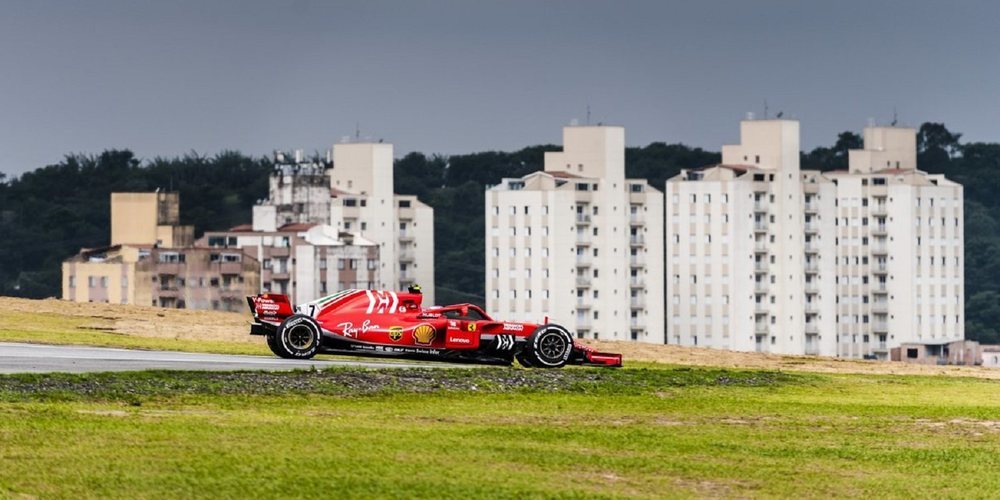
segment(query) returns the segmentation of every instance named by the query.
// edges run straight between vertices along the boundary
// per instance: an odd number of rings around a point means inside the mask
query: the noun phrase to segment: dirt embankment
[[[247,328],[250,318],[249,313],[237,313],[168,309],[140,306],[67,302],[53,299],[33,300],[0,297],[0,320],[5,316],[45,315],[54,318],[61,318],[78,326],[122,335],[189,340],[205,340],[240,343],[260,342],[247,334]],[[784,370],[829,373],[856,373],[966,376],[995,379],[1000,379],[1000,370],[973,367],[916,365],[903,363],[851,360],[806,356],[794,356],[726,351],[713,349],[611,341],[586,341],[600,350],[623,353],[626,364],[639,361],[679,365]]]
[[[112,333],[145,337],[191,340],[206,340],[232,342],[260,342],[248,335],[249,312],[245,314],[211,311],[198,311],[126,305],[69,302],[55,299],[35,300],[0,297],[0,316],[44,315],[56,320],[63,319],[65,324]],[[50,321],[41,321],[40,325],[47,325]],[[53,326],[60,325],[60,321],[55,321]]]

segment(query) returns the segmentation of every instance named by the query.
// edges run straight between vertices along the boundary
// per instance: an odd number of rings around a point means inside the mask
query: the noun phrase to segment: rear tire
[[[540,326],[528,337],[527,341],[520,354],[527,362],[526,366],[537,368],[559,368],[567,364],[573,351],[573,337],[567,329],[558,325],[550,324]]]
[[[310,359],[318,352],[321,342],[321,330],[318,324],[311,317],[303,315],[294,315],[285,319],[279,326],[275,334],[267,337],[267,345],[275,355],[287,359]]]

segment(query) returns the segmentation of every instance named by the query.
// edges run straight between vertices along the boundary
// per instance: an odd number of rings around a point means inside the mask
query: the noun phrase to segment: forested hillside
[[[58,296],[61,261],[84,247],[107,244],[109,236],[109,193],[116,191],[178,190],[181,195],[181,223],[196,225],[196,233],[250,222],[252,204],[267,196],[267,177],[272,166],[267,158],[251,158],[232,151],[206,158],[194,154],[170,159],[160,158],[142,162],[131,151],[111,150],[96,156],[69,156],[57,164],[43,167],[14,179],[0,178],[0,278],[0,294],[28,297]],[[436,280],[439,302],[482,300],[484,279],[484,189],[506,177],[516,177],[542,168],[544,151],[558,150],[558,146],[542,145],[511,152],[487,152],[445,157],[412,153],[396,161],[395,182],[397,193],[415,194],[435,208]],[[1000,342],[1000,199],[1000,179],[989,174],[1000,171],[1000,143],[960,143],[960,134],[952,133],[942,124],[926,123],[918,134],[920,169],[943,174],[965,185],[967,336],[989,342]],[[683,167],[701,166],[719,161],[719,154],[679,144],[656,143],[626,149],[627,176],[647,179],[658,189]],[[803,168],[846,169],[848,149],[861,147],[861,138],[853,132],[840,133],[831,147],[819,147],[802,155]]]

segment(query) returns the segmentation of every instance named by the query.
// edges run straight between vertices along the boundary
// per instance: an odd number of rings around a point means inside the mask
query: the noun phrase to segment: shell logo
[[[436,331],[431,325],[425,324],[421,324],[415,328],[412,335],[415,343],[419,345],[429,345],[435,337]]]

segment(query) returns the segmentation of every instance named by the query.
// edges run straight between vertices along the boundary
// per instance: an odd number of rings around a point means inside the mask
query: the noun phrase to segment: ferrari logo
[[[394,326],[389,328],[388,333],[389,338],[394,342],[399,341],[402,337],[403,332],[403,328],[399,326]]]
[[[435,330],[431,325],[423,324],[416,327],[413,332],[413,338],[415,343],[419,345],[429,345],[435,337]]]
[[[469,322],[467,326],[467,331],[470,332],[475,332],[477,328],[476,323],[472,322]]]

